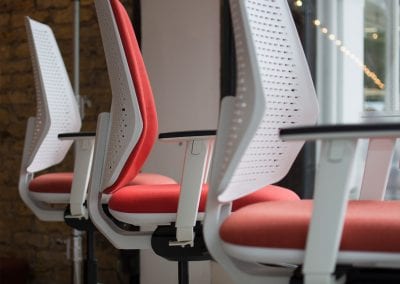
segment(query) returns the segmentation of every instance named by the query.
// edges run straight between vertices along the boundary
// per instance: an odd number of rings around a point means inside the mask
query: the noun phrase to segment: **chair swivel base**
[[[158,255],[168,260],[173,261],[199,261],[210,260],[211,256],[208,251],[203,238],[202,225],[198,222],[194,228],[195,237],[193,246],[170,246],[170,242],[176,241],[176,229],[174,224],[163,226],[158,226],[154,232],[151,239],[151,243],[153,251]]]
[[[200,261],[211,260],[211,256],[208,251],[203,238],[202,226],[199,221],[194,228],[195,238],[192,246],[170,246],[170,242],[176,241],[176,231],[175,224],[164,226],[158,226],[152,236],[151,243],[153,251],[158,255],[168,260],[178,262],[178,284],[188,284],[189,282],[188,261]]]
[[[97,284],[97,261],[94,254],[94,233],[96,229],[94,225],[90,219],[80,218],[73,218],[69,217],[70,213],[69,206],[64,213],[64,220],[67,225],[77,230],[86,232],[86,257],[84,265],[84,284]]]

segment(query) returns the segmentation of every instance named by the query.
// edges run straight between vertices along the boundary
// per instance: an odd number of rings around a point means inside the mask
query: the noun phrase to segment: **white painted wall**
[[[200,1],[192,0],[147,0],[142,2],[142,45],[145,62],[148,70],[154,93],[159,117],[159,132],[186,130],[216,129],[219,105],[220,54],[219,44],[220,36],[219,1],[207,0]],[[182,147],[174,145],[157,144],[146,166],[145,170],[157,170],[179,179],[181,168],[180,164],[182,160]]]
[[[220,30],[219,1],[209,0],[146,0],[141,2],[142,11],[142,47],[145,61],[154,92],[159,119],[159,132],[190,130],[216,129],[219,108],[220,48]],[[182,168],[184,146],[157,143],[144,169],[169,175],[179,181]],[[159,283],[168,284],[177,283],[177,264],[162,259],[151,252],[146,251],[141,253],[141,281],[146,284]],[[208,261],[190,264],[191,284],[210,283],[210,266]]]

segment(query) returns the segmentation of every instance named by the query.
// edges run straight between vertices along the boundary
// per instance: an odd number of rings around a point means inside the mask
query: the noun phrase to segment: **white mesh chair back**
[[[304,142],[284,142],[279,137],[279,129],[300,125],[310,125],[316,122],[318,109],[315,92],[303,50],[286,0],[230,0],[236,53],[237,79],[235,103],[230,110],[222,114],[221,121],[225,138],[218,138],[216,148],[215,167],[213,171],[212,186],[218,190],[218,198],[221,202],[230,201],[255,191],[263,186],[277,182],[286,175]]]
[[[35,125],[27,167],[27,172],[36,172],[57,164],[63,160],[73,141],[62,141],[58,139],[58,133],[75,132],[80,131],[81,125],[81,120],[78,107],[68,75],[59,49],[52,31],[50,27],[26,17],[26,25],[29,45],[31,53],[35,82],[37,103],[37,111],[35,119]]]
[[[107,66],[112,92],[112,101],[110,113],[110,125],[106,156],[104,166],[102,188],[106,188],[114,184],[118,177],[129,156],[136,144],[142,131],[143,124],[134,86],[121,40],[117,24],[112,9],[110,2],[107,0],[96,0],[95,5],[104,49],[105,53]]]

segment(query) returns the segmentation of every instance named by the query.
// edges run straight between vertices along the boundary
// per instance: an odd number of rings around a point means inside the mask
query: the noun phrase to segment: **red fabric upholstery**
[[[29,190],[33,192],[44,193],[50,193],[61,194],[70,193],[73,177],[73,173],[69,172],[67,173],[52,173],[44,174],[33,179],[29,184]]]
[[[73,177],[73,173],[50,173],[48,174],[44,174],[35,178],[30,182],[29,186],[29,190],[35,192],[41,193],[64,194],[69,194],[72,186]],[[168,177],[162,175],[150,173],[139,173],[133,180],[128,183],[132,185],[144,185],[157,183],[158,184],[177,184],[174,180]]]
[[[142,186],[137,187],[129,186],[123,187],[135,176],[142,166],[148,155],[153,145],[157,135],[157,116],[152,93],[149,81],[141,54],[130,19],[125,9],[119,0],[111,0],[111,4],[122,42],[132,78],[135,88],[143,121],[143,132],[136,146],[128,159],[115,184],[104,190],[105,194],[114,193],[111,198],[109,203],[109,207],[114,210],[125,212],[147,213],[162,212],[169,213],[176,212],[177,208],[180,185]],[[264,194],[258,193],[239,202],[242,206],[257,200],[261,201],[273,199],[287,198],[291,199],[297,197],[291,192],[282,193],[283,190],[278,190],[276,197],[271,190]],[[207,191],[206,185],[202,193],[202,198],[200,204],[200,210],[204,211],[205,196]],[[234,205],[235,208],[240,205]]]
[[[173,179],[169,177],[158,174],[150,173],[139,173],[132,181],[128,182],[127,186],[128,185],[143,185],[162,184],[176,184],[177,182]]]
[[[115,211],[130,213],[172,213],[177,212],[178,200],[180,188],[180,185],[177,184],[173,185],[161,185],[127,186],[120,189],[112,194],[108,204],[109,208]],[[204,186],[201,196],[200,205],[200,211],[204,211],[204,207],[207,193],[207,186]]]
[[[159,185],[137,186],[130,186],[124,187],[113,193],[109,201],[109,208],[116,211],[127,213],[176,213],[177,211],[180,188],[180,185],[177,184],[173,185]],[[269,186],[239,200],[233,205],[233,209],[235,210],[245,205],[257,202],[276,200],[299,200],[299,197],[291,191],[277,186]],[[203,185],[199,207],[199,212],[204,212],[208,189],[208,185]]]
[[[129,16],[121,3],[117,0],[111,0],[111,4],[119,31],[135,90],[143,122],[143,128],[142,133],[134,149],[130,155],[119,176],[114,184],[103,191],[108,194],[125,185],[134,178],[142,167],[150,152],[154,144],[158,134],[158,123],[156,110],[151,87],[143,60]]]
[[[256,203],[260,202],[269,201],[295,201],[300,200],[299,196],[294,192],[288,189],[282,187],[270,185],[263,188],[251,194],[241,198],[234,201],[232,205],[232,210],[235,211],[245,206]]]
[[[244,207],[233,213],[225,220],[220,229],[220,237],[226,242],[239,245],[272,248],[304,249],[312,208],[312,201],[301,200],[303,201],[283,201],[258,203]],[[340,249],[346,251],[359,251],[400,252],[400,201],[350,201],[347,213]]]

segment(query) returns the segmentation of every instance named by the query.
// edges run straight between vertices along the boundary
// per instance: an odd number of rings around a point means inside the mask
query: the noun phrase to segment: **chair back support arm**
[[[206,212],[204,223],[204,238],[210,252],[212,252],[213,259],[219,263],[225,270],[230,272],[233,276],[236,283],[243,283],[262,284],[266,283],[266,279],[262,273],[256,274],[245,273],[245,264],[227,255],[222,246],[219,234],[219,227],[231,213],[231,202],[223,203],[218,201],[218,191],[212,190],[219,186],[219,180],[218,171],[222,166],[224,154],[223,149],[229,139],[229,128],[232,118],[236,101],[236,97],[227,96],[222,99],[218,128],[218,137],[215,144],[215,153],[212,158],[210,185],[210,190],[207,197]],[[288,284],[287,280],[281,275],[268,277],[269,283],[280,284]]]
[[[227,96],[222,99],[218,127],[218,138],[215,144],[216,156],[215,154],[212,158],[210,184],[210,190],[207,196],[206,211],[203,228],[204,239],[210,252],[212,252],[213,259],[223,266],[226,271],[237,271],[240,273],[235,273],[237,277],[237,282],[246,283],[249,279],[239,279],[243,274],[239,272],[239,266],[235,265],[234,260],[228,256],[222,248],[219,233],[220,224],[228,217],[231,211],[231,203],[222,204],[218,202],[218,192],[212,189],[218,186],[219,178],[216,174],[216,169],[221,168],[221,164],[223,161],[223,156],[220,149],[226,144],[225,138],[226,140],[229,136],[229,125],[233,115],[235,101],[235,97]]]
[[[44,204],[40,204],[34,201],[30,196],[28,187],[30,182],[33,178],[33,173],[27,172],[27,164],[29,163],[29,159],[31,144],[35,126],[35,117],[30,117],[27,123],[27,127],[25,137],[23,153],[19,179],[19,184],[18,188],[20,197],[23,201],[35,215],[39,219],[43,221],[64,221],[64,210],[56,209],[50,207]]]
[[[102,194],[102,183],[103,167],[105,156],[105,151],[109,133],[110,116],[109,113],[101,113],[98,119],[95,143],[93,164],[87,199],[90,219],[94,223],[96,227],[110,242],[114,246],[119,249],[130,249],[134,247],[137,249],[147,249],[151,248],[151,233],[145,232],[128,232],[118,227],[105,213],[101,204]]]

